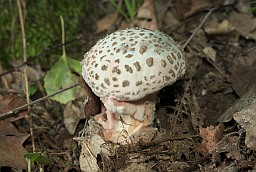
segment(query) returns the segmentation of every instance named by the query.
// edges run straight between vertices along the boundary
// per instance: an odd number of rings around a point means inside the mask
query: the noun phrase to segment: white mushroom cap
[[[82,75],[87,84],[91,87],[92,91],[99,97],[111,97],[117,100],[128,101],[132,101],[141,99],[147,95],[151,94],[158,91],[164,87],[172,84],[178,79],[184,75],[185,71],[185,59],[179,45],[169,36],[158,31],[153,31],[140,28],[129,28],[131,29],[120,30],[113,33],[100,40],[84,55],[84,59],[81,63],[82,67]]]

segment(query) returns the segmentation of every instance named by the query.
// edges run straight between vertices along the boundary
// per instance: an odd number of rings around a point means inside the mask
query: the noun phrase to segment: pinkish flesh
[[[102,125],[103,129],[103,133],[105,140],[115,142],[115,143],[128,142],[130,143],[131,140],[136,140],[136,136],[142,131],[152,125],[154,118],[155,104],[156,98],[156,94],[152,94],[140,100],[128,102],[129,101],[118,101],[112,98],[100,98],[103,104],[102,113],[97,115],[94,117],[97,122]]]

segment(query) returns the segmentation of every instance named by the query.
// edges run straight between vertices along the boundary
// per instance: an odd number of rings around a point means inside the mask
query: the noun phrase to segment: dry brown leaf
[[[31,66],[27,66],[28,74],[28,79],[30,83],[30,84],[34,84],[35,83],[41,79],[43,78],[43,73],[41,69],[41,66],[39,65],[35,65]],[[15,84],[19,84],[21,86],[23,84],[24,84],[22,80],[23,79],[22,75],[23,75],[21,71],[25,70],[24,69],[24,66],[22,66],[16,71],[18,72],[13,72],[12,75],[15,82]],[[17,66],[19,66],[23,64],[23,61],[21,60],[17,60],[12,62],[12,66],[15,68]]]
[[[233,115],[237,112],[241,111],[243,109],[247,109],[250,105],[253,100],[256,99],[256,85],[255,85],[248,89],[250,90],[248,91],[238,100],[221,115],[218,119],[219,122],[226,122],[230,121],[233,117]]]
[[[4,120],[0,120],[0,167],[3,166],[7,166],[16,168],[21,169],[25,169],[27,168],[27,164],[24,158],[25,153],[27,153],[27,152],[22,145],[24,141],[28,138],[29,135],[20,133],[10,122]]]
[[[191,121],[194,129],[196,129],[201,128],[204,124],[205,113],[204,115],[199,105],[195,94],[193,93],[192,92],[189,96],[189,104],[191,111]]]
[[[254,18],[252,14],[246,13],[238,13],[234,11],[230,13],[228,17],[229,22],[233,25],[238,32],[246,38],[251,38],[255,40],[256,40],[256,23]]]
[[[141,163],[133,162],[124,169],[123,169],[118,172],[133,172],[131,171],[141,172],[150,171],[151,167],[154,166],[154,163],[149,162],[147,163]]]
[[[136,23],[139,27],[146,28],[152,30],[157,30],[159,29],[158,24],[156,10],[154,5],[154,1],[152,0],[144,0],[144,2],[142,6],[138,9],[138,13],[135,19],[135,25]]]
[[[217,53],[216,52],[212,47],[208,46],[204,48],[203,51],[203,53],[207,56],[205,57],[214,62],[216,61],[216,55]]]
[[[68,131],[70,134],[74,134],[77,126],[80,120],[94,115],[100,113],[101,103],[99,99],[92,91],[81,77],[80,78],[79,76],[78,81],[81,87],[79,88],[80,90],[76,100],[68,102],[68,103],[65,108],[63,113],[64,117],[64,123],[65,127]],[[83,99],[86,98],[86,100]],[[83,111],[82,109],[83,106]]]
[[[11,94],[13,95],[9,95],[1,97],[0,98],[0,114],[7,112],[13,109],[21,106],[24,105],[24,100],[22,98],[15,94]],[[11,116],[13,117],[9,117],[5,120],[11,121],[14,121],[22,118],[28,113],[26,112],[28,111],[24,110],[14,115]]]
[[[255,76],[256,70],[256,60],[254,55],[255,55],[256,50],[252,50],[254,51],[249,52],[246,56],[240,57],[234,60],[231,71],[232,75],[231,75],[230,79],[232,83],[232,86],[237,95],[241,97],[235,104],[230,107],[219,117],[218,121],[221,122],[226,122],[230,121],[233,117],[233,114],[247,108],[254,99],[256,99],[256,83],[255,85],[256,78],[256,74]]]
[[[198,151],[204,154],[211,153],[213,150],[215,145],[222,139],[224,131],[224,125],[221,123],[220,123],[216,126],[212,126],[205,128],[200,128],[200,136],[201,136],[203,140],[202,140],[201,144],[198,145],[197,148]]]
[[[217,143],[214,149],[215,149],[214,151],[218,153],[222,153],[224,152],[228,158],[236,159],[237,161],[241,160],[242,156],[240,152],[239,143],[239,139],[240,141],[239,135],[235,135],[231,133],[227,135]]]
[[[97,28],[96,33],[99,33],[110,30],[113,26],[117,18],[117,14],[118,13],[115,12],[111,13],[101,19],[97,22]]]
[[[182,20],[183,19],[184,19],[191,16],[196,13],[212,6],[211,0],[175,0],[175,4],[177,5],[177,9],[176,7],[178,13]]]
[[[242,13],[248,13],[248,12],[250,9],[252,4],[250,3],[248,2],[250,1],[237,1],[239,2],[236,6],[236,10]]]
[[[66,106],[64,110],[64,123],[65,127],[69,132],[70,134],[74,134],[76,129],[77,125],[81,119],[85,118],[84,115],[76,105],[71,102],[73,101],[70,101]]]
[[[165,23],[172,22],[173,19],[171,18],[169,18],[169,20],[168,20],[167,13],[170,12],[172,13],[172,10],[170,10],[171,7],[173,2],[169,0],[156,0],[158,1],[154,1],[156,11],[158,19],[159,28],[161,28],[166,27]],[[169,27],[171,27],[171,25],[166,26]],[[177,20],[174,16],[173,17]]]
[[[81,147],[81,151],[79,160],[80,162],[80,166],[81,170],[85,172],[88,171],[100,171],[100,169],[97,163],[97,159],[96,158],[98,154],[102,153],[101,147],[105,142],[99,135],[95,135],[90,138],[91,139],[86,139],[83,141],[82,142]]]
[[[233,115],[236,122],[238,123],[245,129],[246,133],[245,143],[247,147],[253,150],[256,150],[256,99],[254,99],[248,107],[241,110],[242,111],[237,112]]]
[[[97,155],[102,154],[104,155],[102,156],[114,156],[116,147],[112,147],[111,144],[107,144],[99,134],[99,132],[101,129],[99,125],[92,119],[91,118],[88,122],[89,124],[85,129],[83,132],[83,137],[79,137],[74,139],[78,141],[79,141],[81,145],[81,151],[79,161],[81,170],[85,172],[89,171],[93,171],[98,172],[96,171],[101,171],[97,163]]]
[[[256,70],[256,59],[255,57],[256,49],[254,49],[245,55],[234,59],[231,70],[231,75],[230,79],[232,83],[232,86],[237,95],[242,96],[247,92],[248,92],[251,86],[255,83],[256,79],[256,74],[255,76]]]
[[[0,120],[0,166],[5,166],[14,167],[20,169],[26,169],[26,162],[24,158],[24,154],[28,152],[22,146],[23,142],[27,139],[29,135],[20,133],[18,131],[12,124],[10,121],[15,121],[19,119],[24,117],[27,113],[28,112],[24,110],[16,114],[11,117],[9,117],[4,120]],[[24,100],[20,97],[14,94],[13,95],[3,96],[5,97],[0,97],[0,114],[11,110],[20,106],[24,105]]]
[[[215,34],[226,34],[231,32],[235,30],[235,29],[229,21],[225,19],[221,21],[215,17],[214,16],[212,17],[205,23],[204,28],[205,32],[210,35]]]
[[[163,27],[166,28],[170,29],[172,31],[176,31],[177,29],[181,24],[182,23],[178,20],[173,11],[170,11],[166,12],[166,13],[163,19],[161,20],[162,22]]]

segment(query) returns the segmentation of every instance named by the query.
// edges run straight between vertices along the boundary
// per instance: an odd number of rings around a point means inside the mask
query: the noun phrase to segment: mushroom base
[[[102,125],[103,129],[102,128],[103,135],[106,141],[111,141],[117,143],[126,144],[139,141],[142,137],[146,137],[144,132],[151,131],[157,131],[152,126],[154,118],[155,107],[157,94],[151,94],[140,100],[134,101],[119,101],[112,98],[101,98],[103,105],[102,109],[102,113],[95,116],[94,118],[98,123]],[[147,141],[147,138],[142,139]]]

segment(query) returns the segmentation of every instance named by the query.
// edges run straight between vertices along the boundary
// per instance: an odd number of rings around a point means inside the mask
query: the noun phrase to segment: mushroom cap
[[[81,63],[82,67],[82,75],[85,81],[96,95],[100,97],[111,97],[117,100],[128,101],[133,101],[141,99],[148,95],[158,91],[164,87],[172,84],[178,79],[184,75],[186,67],[185,66],[185,58],[179,45],[169,36],[163,33],[140,28],[128,28],[130,29],[120,30],[115,32],[98,41],[84,56],[84,58]]]

